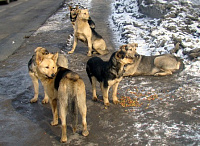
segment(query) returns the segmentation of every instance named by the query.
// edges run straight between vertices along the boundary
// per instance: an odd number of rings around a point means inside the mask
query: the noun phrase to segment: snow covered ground
[[[156,100],[156,102],[150,102],[150,106],[146,105],[152,109],[144,112],[140,109],[133,108],[128,108],[127,112],[136,111],[132,118],[136,118],[136,123],[128,128],[136,129],[137,133],[131,133],[136,139],[135,144],[140,141],[147,140],[149,145],[156,145],[153,142],[161,140],[163,145],[169,143],[168,139],[173,139],[175,145],[179,143],[175,142],[178,139],[182,139],[180,145],[184,141],[190,141],[200,138],[199,125],[194,123],[190,124],[183,124],[182,121],[177,121],[171,117],[175,111],[169,109],[174,109],[179,106],[174,104],[174,100],[184,101],[188,107],[184,107],[186,112],[181,111],[178,117],[182,114],[187,119],[187,115],[200,117],[198,115],[194,115],[193,111],[199,109],[198,104],[200,100],[200,57],[193,60],[188,59],[188,55],[184,55],[184,51],[190,51],[194,49],[200,48],[200,30],[199,26],[200,18],[198,18],[198,21],[194,21],[190,24],[185,24],[185,20],[190,11],[183,6],[182,6],[176,1],[170,2],[175,6],[173,11],[182,10],[176,18],[165,17],[165,19],[151,18],[145,16],[138,11],[139,9],[138,4],[136,0],[116,0],[111,4],[112,12],[110,19],[110,25],[114,35],[114,42],[117,42],[117,46],[133,42],[138,43],[138,47],[137,52],[142,55],[156,55],[169,53],[175,48],[174,39],[175,38],[182,40],[182,45],[185,47],[180,49],[174,55],[183,59],[185,66],[185,68],[177,77],[175,82],[180,83],[180,87],[168,92],[159,92],[170,85],[173,89],[174,84],[163,82],[163,85],[159,86],[152,85],[152,81],[145,79],[146,82],[142,81],[139,84],[135,82],[134,78],[129,81],[123,81],[121,88],[127,91],[125,95],[134,98],[141,94],[138,100],[140,102],[148,100],[148,97],[155,96],[163,102]],[[195,30],[194,33],[189,33],[182,31],[182,28],[187,26],[191,30]],[[148,116],[154,114],[156,119],[147,120],[147,122],[143,122]],[[168,122],[164,123],[161,119],[164,118]],[[197,144],[198,140],[190,144],[193,145]],[[163,0],[159,0],[160,3],[167,3]],[[151,92],[151,96],[144,95]],[[175,29],[169,30],[170,26]],[[163,103],[166,103],[166,106],[162,106]],[[165,15],[170,15],[171,11]],[[137,80],[142,80],[142,78],[137,78]],[[177,99],[172,98],[175,95]],[[189,4],[192,1],[188,0]],[[164,135],[161,138],[161,133]],[[150,131],[146,133],[143,131]],[[155,133],[151,135],[150,133]]]
[[[148,17],[144,17],[138,10],[138,4],[136,0],[117,0],[112,3],[112,14],[110,18],[111,27],[114,33],[115,38],[115,42],[117,42],[119,46],[123,44],[135,42],[139,44],[137,51],[139,54],[146,55],[155,55],[169,53],[175,46],[174,42],[174,38],[181,39],[185,49],[179,49],[178,53],[174,53],[175,56],[181,57],[184,61],[186,69],[185,69],[190,75],[200,76],[200,57],[194,61],[189,61],[188,56],[183,54],[184,51],[188,51],[199,48],[200,44],[200,38],[199,33],[200,35],[199,21],[194,21],[190,25],[183,23],[186,18],[188,11],[184,6],[182,6],[176,1],[170,2],[175,5],[174,9],[178,10],[183,9],[176,18],[154,19]],[[191,30],[195,30],[196,32],[192,34],[180,30],[187,25]],[[167,3],[163,0],[159,0],[160,3]],[[174,12],[170,11],[167,15]],[[175,29],[169,30],[170,27]]]

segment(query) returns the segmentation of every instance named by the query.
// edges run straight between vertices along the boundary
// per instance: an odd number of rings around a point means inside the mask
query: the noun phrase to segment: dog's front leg
[[[95,77],[91,77],[92,81],[92,90],[93,96],[92,100],[95,101],[97,101],[98,97],[97,99],[96,90],[96,78]]]
[[[52,126],[58,125],[58,116],[57,103],[57,99],[50,99],[50,103],[52,111],[53,117],[53,121],[51,123]]]
[[[42,101],[43,105],[44,104],[48,103],[49,99],[47,92],[47,87],[46,89],[47,84],[46,86],[45,82],[42,82],[42,84],[44,88],[44,93],[45,95],[43,100]]]
[[[104,104],[105,106],[109,106],[109,101],[108,96],[109,88],[111,87],[107,86],[109,87],[104,87],[104,83],[102,81],[100,84],[103,95]]]
[[[34,97],[29,101],[32,103],[37,102],[38,98],[39,91],[39,87],[38,78],[33,74],[35,73],[29,72],[29,74],[32,80],[34,88]]]
[[[44,104],[48,103],[49,98],[44,88],[44,93],[45,95],[43,100],[42,101],[43,105]]]
[[[68,52],[68,54],[72,54],[74,51],[77,45],[78,39],[75,35],[75,32],[74,35],[74,39],[73,46],[71,50],[71,51]]]
[[[120,82],[118,82],[114,84],[113,87],[113,92],[112,96],[113,98],[113,102],[114,104],[118,104],[119,102],[117,95],[117,90],[119,83]]]
[[[92,40],[91,39],[93,38],[87,38],[88,44],[88,51],[87,56],[91,56],[92,54]]]

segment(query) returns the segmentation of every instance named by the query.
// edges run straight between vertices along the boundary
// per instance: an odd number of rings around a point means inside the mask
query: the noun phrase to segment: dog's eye
[[[49,69],[48,65],[46,68]]]

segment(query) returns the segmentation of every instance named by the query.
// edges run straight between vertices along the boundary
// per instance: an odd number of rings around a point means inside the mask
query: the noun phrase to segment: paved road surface
[[[8,5],[3,5],[1,2],[0,9],[0,21],[1,19],[0,28],[0,61],[4,60],[5,59],[10,55],[18,48],[19,48],[24,40],[25,37],[28,37],[43,24],[46,20],[50,16],[60,7],[64,0],[33,0],[17,0],[19,1],[14,1]]]

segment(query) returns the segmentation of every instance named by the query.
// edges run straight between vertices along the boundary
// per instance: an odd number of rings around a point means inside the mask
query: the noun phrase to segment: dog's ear
[[[67,4],[71,12],[72,9],[72,6],[71,6],[68,4]]]
[[[35,53],[41,50],[43,48],[41,47],[37,47],[34,51]]]
[[[124,59],[126,54],[125,52],[120,50],[121,51],[116,52],[116,58],[119,59]]]
[[[123,45],[119,47],[121,48],[119,49],[124,50],[126,45]]]
[[[79,8],[79,5],[76,5],[76,10],[80,9]]]
[[[77,12],[79,15],[81,13],[81,9],[78,9]]]
[[[129,44],[134,47],[138,47],[138,44],[136,43],[131,43],[133,44]]]
[[[42,53],[38,52],[36,52],[36,64],[38,65],[43,61],[44,57]]]
[[[56,53],[52,56],[52,60],[56,63],[57,63],[58,55],[58,53]]]

